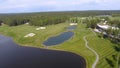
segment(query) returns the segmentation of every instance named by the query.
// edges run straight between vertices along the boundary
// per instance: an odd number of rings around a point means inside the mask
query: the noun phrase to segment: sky
[[[120,0],[0,0],[0,13],[17,13],[32,12],[42,12],[57,11],[78,11],[93,10],[120,10]]]

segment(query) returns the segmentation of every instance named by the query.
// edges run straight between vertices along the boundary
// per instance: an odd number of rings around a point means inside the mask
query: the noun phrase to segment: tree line
[[[52,24],[56,24],[64,22],[68,19],[69,19],[69,17],[64,15],[53,15],[47,16],[49,15],[44,16],[40,15],[41,16],[35,15],[36,16],[33,15],[31,16],[10,16],[0,17],[0,23],[2,23],[2,22],[10,26],[15,26],[23,24],[28,23],[31,25],[38,26],[43,26]]]
[[[56,24],[64,22],[70,18],[73,17],[83,17],[92,16],[107,15],[114,15],[118,13],[120,13],[120,11],[68,11],[64,12],[45,12],[31,13],[20,13],[6,14],[0,14],[0,26],[2,21],[4,23],[11,26],[15,26],[27,23],[28,22],[31,24],[29,25],[41,26],[53,24]],[[91,24],[94,26],[94,25],[92,22]]]

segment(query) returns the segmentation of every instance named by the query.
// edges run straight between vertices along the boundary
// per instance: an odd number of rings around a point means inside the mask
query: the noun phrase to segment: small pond
[[[68,30],[72,30],[76,29],[76,26],[70,26],[66,29]]]
[[[71,38],[74,34],[73,32],[69,31],[68,32],[64,32],[57,36],[48,38],[47,40],[42,43],[46,46],[50,46],[60,44]]]
[[[86,68],[86,63],[84,59],[80,56],[77,55],[73,53],[61,51],[48,50],[44,49],[29,47],[25,47],[17,45],[19,44],[14,43],[12,39],[11,38],[0,35],[0,68]],[[70,36],[74,34],[71,32],[67,32],[71,35]],[[67,36],[66,32],[64,33],[62,33],[66,36]]]

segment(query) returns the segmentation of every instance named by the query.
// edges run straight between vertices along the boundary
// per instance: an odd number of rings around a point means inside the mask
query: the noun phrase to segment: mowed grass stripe
[[[114,44],[113,44],[109,41],[105,39],[101,39],[96,36],[92,37],[89,37],[87,38],[89,42],[91,48],[94,48],[92,49],[97,50],[95,51],[99,54],[100,58],[100,59],[97,65],[97,68],[110,68],[109,64],[106,62],[105,58],[109,57],[110,56],[115,53],[114,47],[113,49]]]
[[[99,66],[95,67],[98,68],[111,68],[107,63],[106,61],[103,61],[100,63],[97,64],[101,66]],[[105,62],[106,62],[106,63],[105,64]]]

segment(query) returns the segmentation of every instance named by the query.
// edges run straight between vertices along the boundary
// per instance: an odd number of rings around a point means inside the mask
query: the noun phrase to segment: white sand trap
[[[70,23],[71,27],[73,25],[79,25],[76,23]]]
[[[24,23],[27,25],[29,25],[29,23]]]
[[[87,18],[82,17],[81,19],[83,20]]]
[[[32,37],[37,34],[31,33],[28,34],[23,37]]]
[[[36,28],[36,30],[43,30],[47,28],[45,27],[38,27],[40,28]]]

